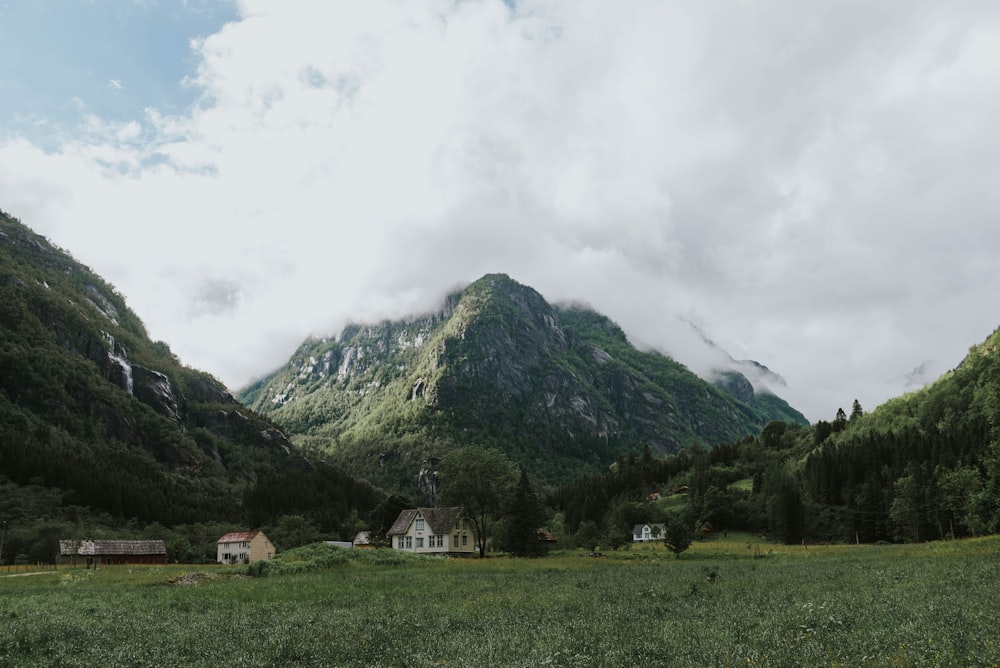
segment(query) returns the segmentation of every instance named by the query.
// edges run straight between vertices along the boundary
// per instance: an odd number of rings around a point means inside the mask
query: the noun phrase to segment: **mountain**
[[[971,350],[957,367],[921,389],[887,401],[872,412],[840,423],[816,423],[813,439],[818,445],[802,462],[802,477],[808,497],[830,509],[829,517],[850,519],[849,534],[862,540],[887,539],[914,541],[1000,531],[1000,328]]]
[[[164,342],[151,342],[142,323],[112,286],[12,217],[0,211],[0,489],[6,518],[16,522],[25,504],[17,499],[44,489],[56,491],[56,505],[83,507],[115,517],[171,524],[212,520],[240,520],[242,495],[259,478],[311,466],[271,421],[245,408],[214,377],[182,365]]]
[[[437,312],[403,320],[348,326],[335,338],[306,340],[284,367],[237,393],[249,407],[273,419],[302,448],[329,451],[350,470],[390,489],[409,489],[421,464],[458,445],[474,444],[499,448],[542,480],[557,484],[581,473],[599,471],[619,457],[648,445],[654,452],[669,453],[697,440],[713,445],[757,433],[772,419],[806,424],[804,417],[775,395],[755,392],[750,382],[735,370],[723,373],[717,386],[706,382],[679,363],[661,354],[636,350],[619,327],[602,314],[574,305],[550,305],[538,292],[501,274],[490,274],[449,296]]]

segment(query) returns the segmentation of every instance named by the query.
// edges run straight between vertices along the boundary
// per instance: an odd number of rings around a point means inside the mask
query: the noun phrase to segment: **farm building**
[[[371,540],[371,532],[367,531],[359,531],[353,540],[353,547],[360,549],[374,549],[375,547]]]
[[[163,540],[59,540],[59,553],[57,563],[75,565],[81,564],[94,565],[148,564],[166,564],[166,548]]]
[[[277,551],[263,532],[254,530],[243,532],[234,532],[226,534],[219,538],[217,542],[217,562],[231,564],[247,564],[263,560],[270,560]]]
[[[420,508],[403,510],[388,532],[392,547],[402,550],[428,554],[465,554],[475,552],[477,548],[475,539],[469,522],[464,516],[464,510],[460,507],[448,507],[446,508]]]

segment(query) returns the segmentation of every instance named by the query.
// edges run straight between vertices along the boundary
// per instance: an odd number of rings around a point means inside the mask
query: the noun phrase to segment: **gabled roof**
[[[634,525],[632,532],[634,536],[635,535],[641,533],[642,527],[648,526],[652,530],[659,527],[662,533],[666,525],[662,523],[648,523],[646,524],[640,524]]]
[[[217,544],[223,543],[248,542],[262,532],[254,530],[255,531],[237,532],[227,533],[218,539]]]
[[[460,507],[404,509],[388,531],[388,535],[396,535],[405,534],[412,523],[418,516],[423,518],[427,523],[430,533],[437,534],[448,534],[456,524],[457,520],[461,518],[464,512],[464,508]]]
[[[546,542],[550,542],[554,543],[556,540],[552,533],[548,529],[544,528],[539,528],[536,532],[537,537],[539,541]]]
[[[59,551],[61,556],[75,555],[86,556],[132,555],[166,555],[166,550],[164,540],[87,540],[81,541],[59,540]]]

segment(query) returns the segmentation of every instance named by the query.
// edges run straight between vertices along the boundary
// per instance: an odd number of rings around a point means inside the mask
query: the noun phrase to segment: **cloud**
[[[124,88],[120,80],[114,79],[110,79],[108,82],[108,88],[109,88],[115,91],[120,91],[124,89]]]
[[[998,324],[986,308],[998,290],[998,196],[992,176],[998,155],[1000,7],[968,2],[961,11],[929,2],[883,4],[762,2],[751,5],[527,0],[511,6],[498,0],[342,3],[240,1],[241,19],[192,44],[197,65],[186,81],[202,94],[182,115],[153,109],[125,124],[94,118],[85,133],[50,152],[15,138],[0,145],[0,194],[4,207],[96,269],[122,290],[154,336],[167,341],[186,363],[211,371],[234,387],[282,363],[305,335],[331,333],[349,319],[392,317],[434,307],[449,289],[489,271],[504,271],[553,299],[584,299],[620,323],[634,341],[668,352],[700,371],[711,358],[680,314],[737,359],[756,359],[788,380],[780,392],[815,421],[858,398],[867,410],[902,389],[905,373],[928,359],[927,378],[954,365]]]

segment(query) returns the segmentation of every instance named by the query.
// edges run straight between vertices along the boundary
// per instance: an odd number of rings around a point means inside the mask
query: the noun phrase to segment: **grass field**
[[[504,558],[453,560],[398,557],[388,563],[348,560],[322,571],[248,578],[241,569],[217,566],[118,567],[0,578],[0,666],[700,666],[1000,666],[1000,537],[910,546],[774,546],[731,534],[728,539],[697,543],[678,560],[660,546],[620,551],[598,559],[571,553],[526,561]]]

